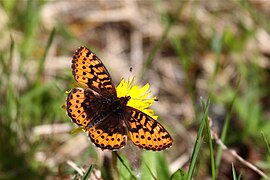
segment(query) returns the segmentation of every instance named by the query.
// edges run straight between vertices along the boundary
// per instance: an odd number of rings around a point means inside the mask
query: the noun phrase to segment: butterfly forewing
[[[158,151],[166,149],[171,146],[173,141],[171,137],[164,127],[158,122],[146,114],[134,108],[130,107],[126,107],[126,109],[130,116],[129,117],[126,121],[127,124],[129,137],[134,144],[144,149],[156,151]]]
[[[72,65],[72,72],[76,81],[80,83],[84,86],[88,87],[103,95],[110,96],[114,96],[116,99],[116,90],[111,78],[106,68],[103,64],[101,60],[91,51],[87,48],[85,47],[81,47],[76,50],[76,51],[73,56]]]

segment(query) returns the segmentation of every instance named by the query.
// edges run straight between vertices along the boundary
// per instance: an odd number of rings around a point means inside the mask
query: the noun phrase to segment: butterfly
[[[90,140],[98,147],[102,149],[115,150],[119,149],[125,146],[128,138],[138,147],[148,150],[158,151],[163,150],[171,146],[173,141],[170,135],[162,125],[151,117],[143,112],[133,107],[127,106],[127,102],[130,100],[130,96],[118,98],[116,90],[110,75],[103,63],[92,51],[85,47],[79,47],[73,55],[72,64],[72,73],[75,80],[79,83],[81,87],[76,87],[69,91],[66,101],[66,108],[67,114],[74,123],[88,131]]]

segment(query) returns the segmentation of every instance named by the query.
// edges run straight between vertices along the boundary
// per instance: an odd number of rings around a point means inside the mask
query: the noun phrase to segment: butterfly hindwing
[[[119,149],[126,145],[127,138],[127,134],[125,125],[123,119],[122,120],[123,117],[118,114],[111,113],[110,115],[105,118],[99,125],[93,126],[88,129],[89,135],[90,140],[98,147],[102,149],[106,149],[113,150]]]
[[[107,107],[102,107],[102,103],[101,103],[103,99],[104,98],[94,91],[88,88],[87,89],[79,88],[73,88],[68,94],[66,102],[66,108],[68,116],[71,118],[73,122],[80,126],[86,127],[95,116],[96,116],[97,112]]]
[[[127,106],[126,108],[129,114],[129,118],[126,121],[128,128],[128,133],[129,137],[133,143],[141,148],[148,150],[158,151],[166,149],[171,146],[173,141],[171,137],[164,127],[158,122],[146,114],[134,108],[130,107]]]
[[[116,92],[115,87],[109,74],[106,68],[100,59],[91,51],[87,48],[85,47],[81,47],[76,50],[76,51],[73,56],[72,65],[72,72],[76,81],[80,83],[84,86],[88,87],[101,94],[102,95],[104,95],[108,96],[108,95],[116,97]]]

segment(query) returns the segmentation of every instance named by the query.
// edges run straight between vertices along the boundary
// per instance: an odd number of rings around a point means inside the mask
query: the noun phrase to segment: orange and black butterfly
[[[115,86],[106,68],[101,61],[95,54],[85,47],[78,48],[73,57],[72,64],[72,72],[75,79],[83,88],[79,87],[73,88],[68,94],[66,102],[66,107],[67,113],[74,123],[82,127],[88,131],[91,141],[98,147],[102,149],[116,150],[125,146],[128,137],[133,143],[143,149],[156,151],[163,150],[171,146],[173,141],[171,137],[164,127],[158,122],[148,115],[137,109],[127,106],[130,96],[118,98]]]

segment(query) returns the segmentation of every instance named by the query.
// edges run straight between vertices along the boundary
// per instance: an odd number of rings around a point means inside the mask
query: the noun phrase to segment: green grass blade
[[[54,28],[51,32],[48,40],[47,43],[44,54],[41,59],[39,63],[37,75],[37,81],[35,82],[39,82],[40,81],[43,74],[45,61],[50,47],[52,43],[55,36],[55,30]]]
[[[189,73],[192,63],[190,55],[186,53],[185,48],[184,50],[184,46],[181,42],[182,40],[181,38],[176,36],[171,38],[171,42],[175,52],[176,52],[177,56],[178,56],[179,62],[183,67],[183,72],[184,70],[185,76],[184,74],[185,85],[187,88],[189,95],[191,96],[195,111],[195,113],[199,112],[198,108],[197,107],[194,102],[196,102],[196,95],[194,87],[193,81],[190,80]]]
[[[233,176],[233,180],[237,180],[237,178],[236,174],[233,163],[232,164],[232,170]]]
[[[208,99],[205,107],[204,114],[201,121],[197,136],[193,151],[190,164],[189,167],[188,173],[187,176],[187,180],[191,180],[192,178],[193,172],[194,172],[197,159],[200,148],[202,141],[202,135],[205,123],[205,119],[208,119],[208,115],[207,117],[209,106],[210,100]]]
[[[13,55],[14,47],[15,43],[12,35],[10,35],[11,42],[9,50],[9,58],[8,62],[9,62],[8,66],[6,66],[6,70],[9,72],[6,74],[10,75],[12,72],[11,71],[13,70],[11,70],[13,59]]]
[[[157,179],[169,179],[170,177],[169,166],[167,161],[166,160],[163,152],[159,152],[159,153],[154,152],[157,157],[157,161],[156,168],[158,173],[157,175]],[[162,175],[162,176],[160,175],[161,173]],[[159,178],[160,177],[162,178]]]
[[[170,180],[185,180],[186,178],[186,174],[183,170],[179,169],[171,175]]]
[[[29,56],[30,55],[33,48],[36,44],[36,39],[40,24],[40,13],[42,4],[41,1],[26,1],[26,8],[23,13],[19,13],[21,17],[19,18],[17,23],[18,23],[22,26],[24,34],[24,36],[22,44],[20,45],[21,57],[21,58],[23,62],[28,60]]]
[[[126,164],[119,154],[115,151],[112,153],[114,153],[121,163],[125,168],[129,174],[130,175],[130,179],[135,179],[136,180],[137,178]]]
[[[228,129],[230,122],[233,109],[234,105],[235,102],[237,97],[240,85],[241,80],[241,76],[240,76],[237,83],[237,87],[233,98],[230,105],[229,110],[229,112],[226,117],[224,125],[222,130],[221,137],[221,141],[224,142],[225,142],[227,134]],[[223,152],[221,146],[218,146],[217,150],[216,159],[216,177],[218,174],[219,168],[221,160],[222,152]]]
[[[270,156],[270,149],[269,144],[267,140],[263,131],[261,131],[261,133],[263,137],[263,139],[267,148],[268,155]]]
[[[77,180],[78,178],[78,174],[80,173],[78,173],[74,176],[73,180]]]
[[[211,165],[212,179],[214,180],[216,177],[216,173],[215,164],[214,155],[213,146],[211,133],[209,123],[208,118],[206,118],[205,117],[205,121],[208,138],[209,144],[210,157]],[[204,111],[207,116],[208,117],[208,112],[205,111],[206,109],[206,107],[204,101],[202,101],[202,103]]]
[[[149,179],[147,178],[154,179],[168,179],[170,178],[170,174],[167,161],[165,160],[164,153],[162,152],[156,152],[148,151],[144,151],[142,155],[142,162],[143,162],[141,166],[141,178],[144,179]]]
[[[93,170],[93,165],[91,165],[85,173],[82,178],[82,180],[88,180],[89,179],[91,174]]]
[[[215,33],[214,33],[212,41],[212,48],[214,51],[216,56],[215,65],[214,72],[211,78],[211,82],[213,82],[217,75],[220,68],[220,57],[222,49],[222,38],[220,37]]]
[[[153,173],[150,168],[147,164],[146,162],[145,165],[149,172],[151,176],[154,180],[158,180],[157,179]]]

